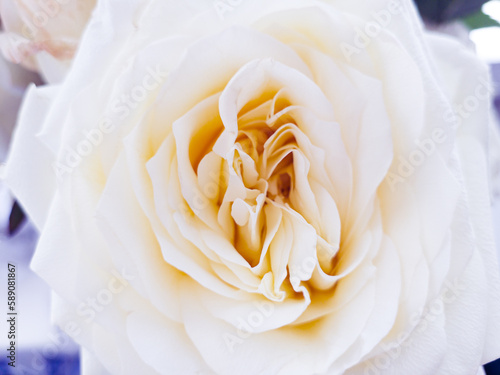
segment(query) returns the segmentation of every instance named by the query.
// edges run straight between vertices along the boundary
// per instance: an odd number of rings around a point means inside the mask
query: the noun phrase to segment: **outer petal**
[[[487,183],[489,179],[487,149],[491,118],[489,112],[492,91],[486,69],[470,51],[457,42],[449,40],[443,36],[431,36],[430,40],[433,53],[438,57],[438,64],[445,86],[453,96],[453,103],[461,109],[454,114],[458,124],[457,128],[460,158],[464,169],[464,176],[472,225],[477,241],[478,250],[484,264],[486,280],[483,288],[488,291],[487,301],[489,306],[486,311],[484,348],[482,364],[497,359],[500,354],[500,343],[498,339],[500,332],[500,280],[498,272],[498,257],[495,246],[495,240],[493,232],[489,187]],[[460,59],[463,63],[452,68],[448,64],[444,65],[451,58]]]
[[[6,173],[6,181],[9,187],[13,190],[39,230],[44,226],[56,188],[54,171],[52,166],[55,160],[55,155],[43,143],[38,136],[43,122],[39,120],[44,118],[49,111],[50,105],[58,90],[56,87],[37,88],[33,85],[28,90],[19,117],[18,125],[13,138]]]

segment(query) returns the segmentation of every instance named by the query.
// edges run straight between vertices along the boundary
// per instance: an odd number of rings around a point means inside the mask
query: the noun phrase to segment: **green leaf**
[[[465,24],[472,30],[487,27],[500,26],[500,23],[496,20],[485,14],[481,11],[479,11],[465,18],[464,19]]]

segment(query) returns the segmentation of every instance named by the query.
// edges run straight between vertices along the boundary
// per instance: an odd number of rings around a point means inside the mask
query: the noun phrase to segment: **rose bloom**
[[[286,0],[225,1],[104,0],[98,4],[63,86],[32,88],[26,97],[7,170],[7,181],[42,233],[31,267],[55,290],[54,320],[83,347],[82,372],[89,374],[211,374],[276,375],[350,374],[472,375],[483,364],[500,356],[500,286],[490,212],[487,156],[489,89],[487,70],[466,47],[448,37],[426,33],[411,1],[344,1]]]
[[[76,50],[82,34],[97,0],[0,0],[0,14],[5,31],[0,37],[0,49],[6,58],[15,63],[20,63],[29,69],[41,72],[47,81],[54,82],[61,80],[68,68]]]

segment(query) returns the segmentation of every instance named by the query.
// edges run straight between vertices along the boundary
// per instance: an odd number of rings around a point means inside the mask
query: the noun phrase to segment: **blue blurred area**
[[[489,375],[500,375],[500,359],[499,359],[484,366],[486,374]]]
[[[494,100],[494,104],[497,110],[499,116],[500,118],[500,63],[496,63],[498,64],[492,64],[491,67],[492,77],[496,91],[496,95]]]
[[[459,18],[463,18],[480,10],[482,5],[489,0],[438,0],[440,1],[432,0],[414,0],[423,18],[434,23],[440,23],[449,22]]]
[[[19,353],[16,360],[16,367],[9,366],[3,357],[0,362],[0,374],[3,375],[80,375],[80,362],[78,354],[68,354],[58,355],[48,359],[47,356],[42,357],[37,353],[23,353]]]

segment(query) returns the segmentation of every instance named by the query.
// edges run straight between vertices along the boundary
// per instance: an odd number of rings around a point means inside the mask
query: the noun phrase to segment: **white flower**
[[[333,374],[475,374],[480,365],[500,356],[500,286],[489,206],[487,156],[489,86],[485,67],[467,50],[449,38],[426,35],[411,1],[371,1],[259,0],[242,2],[105,0],[98,4],[70,73],[62,86],[33,89],[27,95],[8,168],[8,182],[42,233],[32,266],[56,291],[55,320],[84,347],[83,373],[292,375]]]
[[[0,0],[0,14],[5,32],[0,35],[0,49],[6,58],[15,63],[20,63],[30,69],[40,72],[48,82],[58,82],[62,80],[69,66],[77,48],[83,31],[96,4],[96,0]]]

